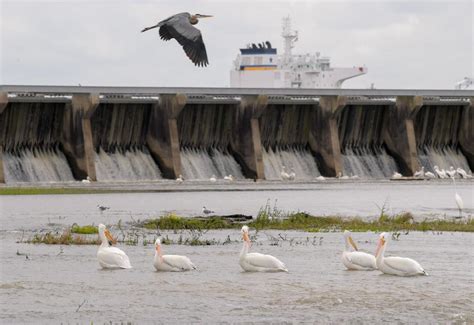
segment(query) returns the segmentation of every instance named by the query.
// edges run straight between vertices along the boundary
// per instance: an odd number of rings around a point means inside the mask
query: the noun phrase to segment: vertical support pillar
[[[470,101],[469,105],[463,108],[461,127],[459,134],[459,143],[461,147],[462,151],[466,158],[468,162],[470,169],[474,171],[474,97],[470,97]]]
[[[239,109],[238,126],[238,139],[234,145],[233,150],[238,155],[240,160],[245,164],[246,172],[246,176],[256,179],[265,179],[262,151],[262,146],[260,132],[259,119],[268,103],[268,96],[264,95],[259,95],[257,96],[242,96]]]
[[[5,179],[3,163],[3,153],[4,147],[3,149],[3,144],[0,143],[0,183],[5,183]],[[0,92],[0,115],[2,114],[7,106],[8,102],[8,94],[5,92]]]
[[[347,101],[347,97],[343,96],[321,96],[316,114],[316,119],[312,126],[309,139],[310,147],[317,157],[320,163],[321,173],[326,176],[334,177],[343,172],[342,158],[340,145],[337,118],[338,114],[346,105]]]
[[[181,94],[174,94],[170,95],[160,95],[160,103],[153,105],[149,125],[147,136],[147,144],[152,155],[158,163],[163,174],[167,178],[175,178],[182,174],[182,170],[180,152],[180,145],[177,119],[180,113],[185,106],[187,99],[185,95]]]
[[[93,181],[97,181],[94,157],[94,148],[91,124],[91,118],[99,104],[99,94],[74,94],[72,98],[72,103],[66,107],[63,124],[63,138],[62,142],[65,154],[72,168],[75,179],[83,179],[89,176]]]
[[[418,111],[423,105],[423,97],[419,96],[397,96],[396,100],[396,104],[394,108],[390,110],[389,117],[389,124],[386,130],[384,138],[390,153],[395,157],[401,169],[401,173],[405,176],[411,176],[420,168],[418,159],[417,148],[414,126],[414,119]]]

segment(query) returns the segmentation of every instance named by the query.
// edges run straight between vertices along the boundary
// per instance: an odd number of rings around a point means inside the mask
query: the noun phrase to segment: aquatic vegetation
[[[98,232],[97,226],[91,225],[80,226],[76,224],[73,224],[71,228],[71,233],[84,234],[97,234]]]
[[[42,234],[35,234],[32,238],[22,242],[36,244],[61,245],[99,245],[101,240],[96,236],[91,237],[79,235],[73,235],[69,228],[61,233],[55,232],[49,232]]]
[[[313,216],[304,212],[287,213],[286,215],[281,214],[277,219],[270,216],[265,208],[261,214],[251,221],[247,223],[249,227],[255,228],[257,231],[266,229],[283,230],[299,230],[311,232],[328,232],[341,231],[345,229],[350,229],[355,232],[372,231],[376,232],[387,231],[394,232],[398,231],[402,232],[413,231],[455,231],[474,232],[474,220],[466,222],[461,222],[453,220],[431,220],[415,221],[413,216],[407,212],[392,216],[384,215],[377,219],[367,221],[357,217],[353,218],[344,218],[336,216]],[[189,218],[174,216],[171,219],[168,215],[160,218],[144,221],[143,227],[149,229],[174,230],[200,230],[202,231],[212,229],[237,229],[242,226],[242,222],[234,222],[218,216],[214,216],[211,218]]]
[[[25,187],[2,187],[0,190],[0,195],[45,195],[68,194],[89,194],[108,193],[125,192],[121,190],[99,189],[75,188],[57,188]]]
[[[174,230],[186,229],[190,230],[205,229],[221,229],[232,228],[230,222],[222,217],[198,218],[188,218],[180,217],[174,214],[169,214],[159,218],[153,219],[148,220],[143,223],[143,227],[147,229]]]

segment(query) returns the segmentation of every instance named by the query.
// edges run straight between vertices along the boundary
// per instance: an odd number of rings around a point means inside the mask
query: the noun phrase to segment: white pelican
[[[82,183],[91,183],[92,179],[88,176],[87,175],[86,179],[84,179],[83,178]]]
[[[161,250],[161,241],[158,237],[155,242],[155,249],[154,264],[153,264],[157,271],[179,272],[192,270],[197,268],[191,261],[188,257],[179,255],[162,255]]]
[[[319,176],[315,178],[317,179],[315,180],[321,181],[325,181],[326,180],[324,176]]]
[[[120,249],[115,247],[111,247],[111,245],[116,243],[116,241],[109,232],[104,224],[99,224],[98,227],[99,236],[102,242],[98,250],[97,255],[98,261],[102,268],[117,268],[128,269],[132,268],[130,261],[127,255]]]
[[[433,173],[429,171],[425,173],[425,176],[428,178],[437,178],[437,176]]]
[[[450,178],[454,178],[455,177],[457,173],[453,166],[450,166],[450,169],[446,171],[446,173]]]
[[[363,252],[358,251],[357,245],[356,245],[351,236],[351,232],[347,230],[344,231],[345,246],[345,250],[342,254],[342,261],[346,268],[350,270],[372,270],[376,269],[376,261],[374,256],[370,254]],[[351,251],[351,245],[355,251]]]
[[[361,178],[357,175],[351,174],[350,179],[359,179]]]
[[[212,175],[209,180],[209,181],[214,182],[218,181],[217,180],[216,176],[214,175]]]
[[[464,207],[463,201],[461,197],[457,192],[456,185],[454,177],[451,177],[453,181],[455,189],[455,201],[459,211],[459,218],[462,218],[462,211]]]
[[[215,211],[213,211],[209,209],[208,209],[204,206],[203,205],[202,212],[203,213],[206,215],[213,213],[215,213]]]
[[[281,180],[288,180],[290,176],[286,171],[286,167],[284,166],[282,166],[282,170],[280,174],[281,178],[283,179]]]
[[[402,174],[397,172],[394,172],[394,174],[392,176],[393,179],[398,179],[402,178]]]
[[[243,246],[242,250],[240,254],[239,263],[243,270],[249,272],[288,272],[288,270],[285,265],[285,264],[276,258],[270,255],[266,255],[258,253],[248,253],[251,244],[248,233],[248,226],[244,225],[241,230],[243,237]]]
[[[234,179],[234,178],[230,173],[229,175],[224,177],[224,180],[233,181]]]
[[[442,170],[440,170],[438,166],[434,166],[435,173],[439,176],[438,177],[442,179],[447,178],[447,177],[446,173],[444,169]]]
[[[418,262],[414,260],[409,258],[397,257],[384,257],[384,253],[389,239],[389,235],[385,232],[380,235],[379,240],[376,252],[376,263],[377,267],[382,273],[400,276],[428,275]]]
[[[296,174],[293,168],[291,168],[291,171],[288,175],[288,179],[291,180],[295,180],[296,176]]]
[[[467,173],[466,171],[461,168],[457,168],[456,171],[462,178],[472,178],[472,176],[468,174]]]
[[[176,177],[176,182],[178,183],[182,183],[184,180],[183,176],[180,174],[179,175],[177,179]]]
[[[425,174],[424,169],[424,165],[423,167],[422,165],[421,170],[415,172],[413,176],[417,178],[423,178]]]

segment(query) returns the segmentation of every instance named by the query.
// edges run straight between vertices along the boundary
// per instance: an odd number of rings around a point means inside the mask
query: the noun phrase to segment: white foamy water
[[[398,172],[398,168],[394,158],[387,154],[386,150],[382,148],[379,148],[377,153],[375,153],[370,150],[361,149],[357,150],[346,149],[344,154],[342,154],[343,164],[343,174],[349,176],[357,175],[362,178],[386,178],[391,176],[394,172]]]
[[[209,179],[213,174],[218,178],[222,178],[230,174],[237,179],[244,179],[241,168],[232,155],[217,149],[211,149],[211,155],[207,150],[194,148],[181,148],[181,161],[184,179]]]
[[[294,148],[284,149],[278,148],[274,150],[270,147],[267,151],[264,147],[262,151],[264,167],[265,178],[269,180],[277,180],[281,179],[281,174],[284,165],[289,174],[293,169],[297,179],[312,179],[320,175],[315,159],[309,150]]]
[[[447,147],[443,149],[439,149],[426,147],[418,150],[419,153],[418,156],[420,164],[425,167],[425,171],[429,171],[434,172],[434,166],[437,166],[441,169],[449,170],[452,165],[454,169],[459,168],[463,169],[468,173],[472,172],[469,165],[466,158],[459,149],[457,150],[451,147]]]
[[[143,148],[132,150],[127,150],[123,152],[117,150],[113,153],[107,153],[101,147],[98,154],[96,152],[95,161],[96,173],[98,181],[125,180],[153,180],[162,179],[161,173],[157,165],[146,147],[141,147]]]
[[[69,181],[73,181],[74,179],[72,172],[64,155],[59,149],[24,149],[14,154],[9,152],[3,152],[3,159],[5,178],[6,183],[25,182],[46,182]]]

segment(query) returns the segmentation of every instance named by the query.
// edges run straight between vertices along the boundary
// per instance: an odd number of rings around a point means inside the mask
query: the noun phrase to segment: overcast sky
[[[229,72],[240,47],[244,47],[247,43],[268,40],[282,52],[281,24],[283,16],[290,15],[294,27],[300,34],[293,53],[320,52],[325,56],[330,56],[334,67],[367,65],[369,71],[367,75],[346,81],[342,88],[368,88],[373,82],[376,88],[438,88],[453,89],[455,82],[466,76],[473,76],[473,22],[474,8],[472,0],[372,1],[251,1],[181,0],[177,1],[129,0],[103,0],[99,1],[79,0],[45,1],[1,0],[1,84],[10,84],[133,86],[196,86],[229,87]],[[210,63],[207,68],[194,67],[176,41],[162,42],[156,32],[139,33],[141,29],[182,11],[214,15],[214,18],[204,19],[196,26],[202,31]]]

